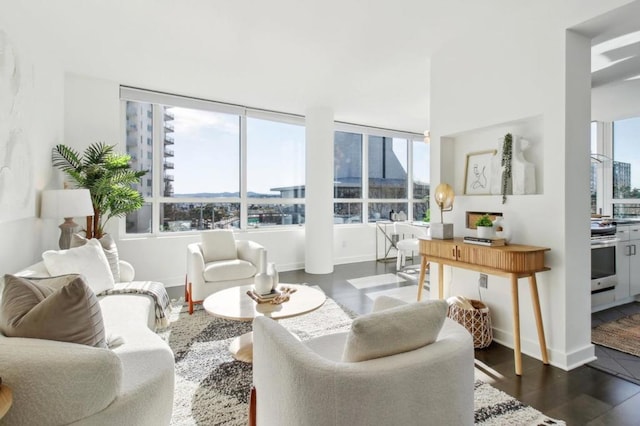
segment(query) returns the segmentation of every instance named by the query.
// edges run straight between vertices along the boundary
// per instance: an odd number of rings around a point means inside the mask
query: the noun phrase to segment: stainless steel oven
[[[591,290],[592,294],[607,291],[613,289],[617,285],[616,270],[616,248],[618,241],[616,237],[616,228],[615,224],[597,222],[592,224],[591,229]]]

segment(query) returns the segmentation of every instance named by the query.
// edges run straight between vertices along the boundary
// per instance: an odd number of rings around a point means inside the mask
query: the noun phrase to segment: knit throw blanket
[[[136,294],[141,294],[149,296],[154,300],[155,305],[156,331],[159,331],[168,327],[169,323],[169,318],[171,311],[171,302],[164,286],[162,283],[149,281],[131,281],[133,282],[117,283],[113,289],[103,291],[100,295]]]

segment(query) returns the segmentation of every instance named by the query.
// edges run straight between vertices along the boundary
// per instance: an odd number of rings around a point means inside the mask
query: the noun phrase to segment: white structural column
[[[333,157],[334,135],[333,109],[325,107],[316,107],[307,109],[306,114],[306,182],[305,197],[306,201],[305,214],[305,272],[313,274],[327,274],[333,272]]]

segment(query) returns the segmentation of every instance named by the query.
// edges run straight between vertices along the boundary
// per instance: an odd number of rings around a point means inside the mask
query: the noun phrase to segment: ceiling
[[[303,115],[308,107],[333,106],[335,120],[421,133],[429,127],[429,57],[448,41],[503,19],[524,12],[523,2],[508,0],[486,0],[481,2],[465,0],[399,0],[393,3],[386,0],[271,0],[267,1],[173,0],[131,0],[125,1],[81,0],[32,0],[11,5],[45,37],[42,41],[58,51],[65,70],[110,79],[125,85]],[[639,37],[635,42],[603,52],[615,65],[594,70],[594,83],[603,84],[628,76],[640,68],[640,41]]]

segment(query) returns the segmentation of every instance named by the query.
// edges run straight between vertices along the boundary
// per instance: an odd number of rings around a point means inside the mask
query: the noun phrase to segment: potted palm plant
[[[94,216],[88,216],[86,220],[86,238],[103,238],[105,224],[113,217],[121,217],[142,207],[144,200],[142,194],[132,187],[147,171],[137,171],[132,169],[130,163],[131,157],[127,154],[115,153],[115,145],[107,145],[102,142],[92,144],[86,148],[83,154],[63,144],[56,145],[53,150],[52,159],[53,165],[63,171],[73,182],[77,187],[89,189],[91,196],[94,212]]]

